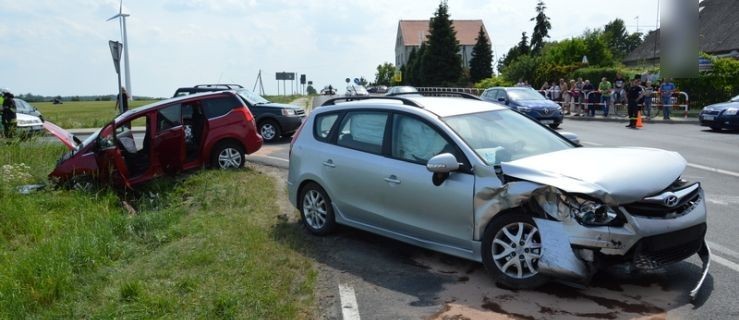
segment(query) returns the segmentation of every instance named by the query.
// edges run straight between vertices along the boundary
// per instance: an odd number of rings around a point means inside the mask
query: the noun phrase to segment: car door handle
[[[402,182],[394,175],[392,175],[384,179],[385,181],[392,184],[399,184]]]
[[[335,168],[335,165],[331,159],[328,160],[323,162],[322,164],[327,167],[334,168]]]

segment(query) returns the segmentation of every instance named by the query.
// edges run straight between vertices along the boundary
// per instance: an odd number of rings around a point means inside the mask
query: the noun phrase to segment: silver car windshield
[[[514,88],[512,89],[508,89],[507,92],[511,99],[512,100],[545,100],[545,97],[538,92],[530,88]]]
[[[235,91],[238,93],[239,97],[240,96],[252,105],[268,103],[270,102],[266,99],[250,91],[245,89]]]
[[[557,151],[575,147],[570,143],[537,123],[511,110],[495,110],[476,113],[452,116],[441,119],[448,124],[487,165],[497,165],[501,163],[541,154]]]

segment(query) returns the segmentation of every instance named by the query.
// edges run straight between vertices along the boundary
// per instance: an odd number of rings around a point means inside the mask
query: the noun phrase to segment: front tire
[[[516,289],[526,289],[538,287],[547,282],[547,278],[538,272],[538,263],[542,252],[540,235],[532,218],[528,215],[521,213],[509,213],[495,218],[488,225],[482,238],[482,257],[484,266],[497,282],[505,286]]]
[[[554,124],[549,124],[549,127],[552,129],[556,129],[558,128],[560,124],[558,123],[552,123]]]
[[[714,127],[710,127],[711,130],[715,132],[719,132],[723,129],[721,127],[717,127],[713,126]]]
[[[321,236],[329,234],[335,230],[336,224],[331,200],[323,189],[318,185],[314,183],[309,183],[301,190],[299,201],[300,207],[301,219],[306,229],[313,234]]]
[[[259,130],[260,134],[265,142],[273,142],[281,137],[281,130],[279,126],[275,121],[271,120],[264,120],[259,126]]]
[[[235,169],[243,167],[245,163],[245,156],[243,148],[239,144],[232,142],[222,142],[215,147],[211,157],[211,165],[213,168],[224,169]]]

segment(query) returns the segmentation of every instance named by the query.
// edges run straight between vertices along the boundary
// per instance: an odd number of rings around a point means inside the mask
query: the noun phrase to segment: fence
[[[436,87],[417,87],[418,92],[438,92],[461,93],[465,93],[472,94],[478,96],[484,91],[484,89],[472,88],[456,88]]]

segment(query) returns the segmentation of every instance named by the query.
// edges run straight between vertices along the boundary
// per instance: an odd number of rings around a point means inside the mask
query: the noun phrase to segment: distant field
[[[40,110],[46,119],[58,125],[63,128],[96,128],[101,127],[113,119],[117,114],[117,110],[114,109],[115,105],[115,101],[81,101],[77,102],[64,102],[63,104],[55,105],[50,102],[31,103]],[[290,103],[301,96],[265,96],[265,98],[271,101],[281,103]],[[129,108],[134,108],[155,102],[157,100],[136,100],[129,103]]]

